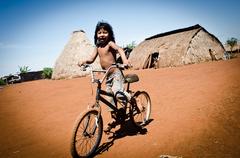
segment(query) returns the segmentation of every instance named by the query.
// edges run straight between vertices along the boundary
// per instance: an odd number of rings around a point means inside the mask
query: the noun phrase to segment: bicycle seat
[[[135,74],[128,74],[126,75],[125,76],[125,83],[131,83],[139,81],[139,77]]]

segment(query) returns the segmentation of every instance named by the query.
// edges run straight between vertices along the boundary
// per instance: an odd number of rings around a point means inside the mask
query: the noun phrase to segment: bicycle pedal
[[[115,138],[114,134],[115,133],[111,133],[113,134],[106,139],[111,142],[112,140],[113,142],[114,136]]]
[[[108,135],[110,134],[110,131],[104,131],[105,134]]]
[[[111,131],[111,130],[109,131],[104,131],[105,134],[108,135],[115,133]]]
[[[106,132],[107,136],[111,131],[112,128],[109,126],[107,128],[103,130],[105,134]]]

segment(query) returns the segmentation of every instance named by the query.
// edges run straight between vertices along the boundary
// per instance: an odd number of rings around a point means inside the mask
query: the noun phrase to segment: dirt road
[[[152,120],[143,132],[132,131],[127,128],[124,130],[122,136],[110,143],[107,143],[106,135],[104,135],[101,145],[100,153],[95,157],[136,158],[143,158],[147,157],[152,158],[158,158],[163,155],[181,156],[185,158],[220,157],[224,158],[229,157],[235,158],[240,156],[240,58],[227,61],[220,61],[191,65],[180,67],[156,69],[133,71],[125,71],[125,73],[137,73],[140,78],[140,82],[132,84],[133,88],[147,91],[150,95],[152,100]],[[70,142],[72,126],[77,115],[93,102],[92,90],[89,77],[68,80],[42,80],[12,85],[7,86],[0,90],[0,157],[8,158],[67,158],[71,157],[70,152]],[[104,111],[104,123],[108,122],[108,115]]]

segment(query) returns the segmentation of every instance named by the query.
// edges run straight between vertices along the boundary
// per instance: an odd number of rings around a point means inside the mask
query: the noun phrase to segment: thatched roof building
[[[179,66],[181,65],[197,63],[214,60],[218,60],[223,58],[224,48],[222,44],[215,36],[211,34],[199,25],[195,25],[190,27],[176,30],[160,34],[150,37],[146,39],[142,42],[135,48],[133,50],[130,55],[129,59],[132,64],[134,69],[140,69],[152,67],[162,67]]]
[[[224,47],[226,51],[227,52],[231,53],[231,52],[235,53],[239,53],[240,51],[240,42],[236,42],[238,43],[232,48],[232,51],[231,48],[228,44],[224,44]]]
[[[94,47],[86,36],[85,32],[81,30],[79,31],[74,31],[69,41],[64,48],[63,52],[60,55],[55,63],[55,65],[53,69],[53,72],[52,79],[56,79],[71,78],[80,76],[84,76],[90,72],[81,71],[78,65],[77,66],[78,61],[83,60],[85,60],[89,58],[94,49]],[[94,68],[100,68],[99,59],[97,58],[93,65]]]

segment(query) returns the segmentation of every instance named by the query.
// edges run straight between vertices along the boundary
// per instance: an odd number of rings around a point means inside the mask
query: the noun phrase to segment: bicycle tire
[[[71,141],[71,154],[73,158],[91,157],[96,151],[101,141],[103,129],[103,122],[101,114],[99,118],[96,122],[96,119],[98,115],[98,111],[94,109],[91,109],[79,115],[74,124],[72,136]],[[93,136],[90,131],[94,131],[93,128],[95,128],[96,123],[97,122],[96,130],[95,131]],[[89,149],[86,148],[90,147],[89,148]]]
[[[150,118],[152,105],[151,106],[151,101],[150,97],[148,93],[144,91],[137,91],[133,97],[133,102],[131,108],[131,119],[134,125],[138,127],[141,127],[147,124]]]

